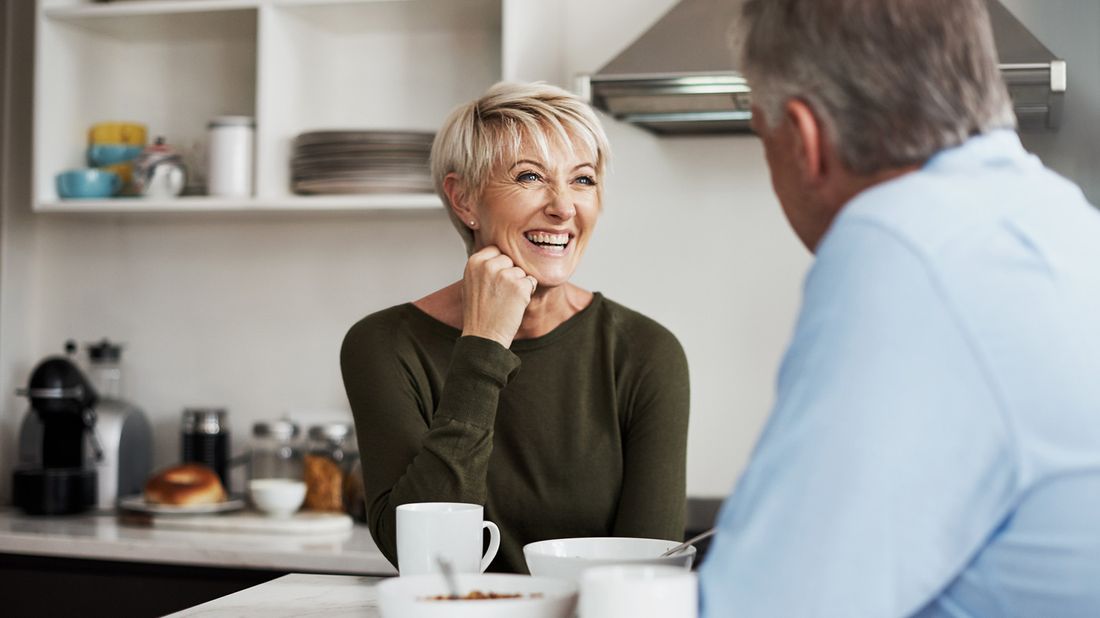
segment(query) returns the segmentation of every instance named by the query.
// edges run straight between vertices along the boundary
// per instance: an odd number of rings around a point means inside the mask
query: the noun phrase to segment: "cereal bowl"
[[[679,541],[625,537],[591,537],[547,540],[528,544],[524,547],[524,555],[529,571],[534,575],[567,579],[575,582],[580,580],[581,575],[585,569],[595,566],[623,564],[638,565],[662,565],[690,569],[696,554],[696,548],[692,546],[672,556],[662,557],[662,553],[678,545]]]
[[[468,598],[450,599],[447,583],[441,574],[393,577],[377,584],[378,600],[382,618],[573,618],[577,602],[577,583],[558,579],[510,574],[455,574],[459,597],[476,597],[476,593],[501,595],[507,598]]]

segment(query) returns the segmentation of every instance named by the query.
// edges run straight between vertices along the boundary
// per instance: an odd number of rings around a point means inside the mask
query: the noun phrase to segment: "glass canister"
[[[122,395],[121,345],[105,338],[98,342],[86,344],[89,361],[88,367],[91,381],[99,396],[104,398],[121,399]]]
[[[250,467],[250,480],[274,479],[303,480],[303,468],[302,453],[296,442],[300,432],[297,424],[287,418],[278,420],[257,422],[253,425]]]
[[[318,511],[344,512],[344,480],[358,456],[352,442],[352,428],[350,424],[341,422],[331,422],[312,426],[308,433],[309,440],[308,451],[304,458],[304,476],[307,486],[307,491],[304,505],[306,509]]]

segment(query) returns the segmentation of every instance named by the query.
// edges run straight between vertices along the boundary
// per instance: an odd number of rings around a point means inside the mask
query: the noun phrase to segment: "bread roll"
[[[157,473],[148,480],[144,489],[144,497],[147,502],[153,504],[184,506],[211,504],[225,501],[227,496],[218,476],[213,470],[203,464],[190,463],[167,468]]]

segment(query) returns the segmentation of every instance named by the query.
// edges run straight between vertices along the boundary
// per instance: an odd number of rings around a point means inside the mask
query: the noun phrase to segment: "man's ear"
[[[450,173],[445,176],[443,183],[443,188],[452,209],[456,214],[460,220],[468,224],[472,221],[476,221],[476,214],[471,203],[468,199],[462,183],[459,177],[454,173]]]
[[[794,131],[794,153],[804,180],[811,186],[821,185],[829,171],[829,162],[825,150],[825,141],[824,128],[810,106],[804,100],[792,99],[785,103],[784,112]]]

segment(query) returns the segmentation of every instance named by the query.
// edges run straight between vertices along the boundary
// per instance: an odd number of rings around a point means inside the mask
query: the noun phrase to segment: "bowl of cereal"
[[[672,556],[661,556],[664,552],[680,544],[678,541],[627,537],[591,537],[546,540],[527,544],[524,548],[524,556],[531,575],[561,578],[578,582],[584,570],[590,567],[621,564],[638,565],[670,566],[691,569],[696,553],[696,548],[692,546]]]
[[[454,578],[457,588],[456,595],[452,595],[444,576],[436,574],[394,577],[380,582],[377,586],[379,608],[382,618],[573,618],[577,602],[577,583],[552,578],[507,574],[456,574]]]

